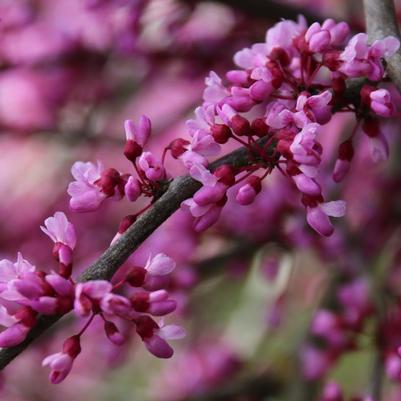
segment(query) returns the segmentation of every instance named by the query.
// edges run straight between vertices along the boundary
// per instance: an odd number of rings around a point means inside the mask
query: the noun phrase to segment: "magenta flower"
[[[392,56],[398,49],[400,45],[399,41],[396,37],[389,36],[383,39],[374,41],[372,45],[368,45],[368,36],[364,33],[360,33],[351,38],[351,39],[345,50],[341,53],[340,58],[343,62],[340,70],[348,76],[351,77],[367,76],[371,81],[378,81],[383,78],[384,69],[380,58]]]
[[[150,256],[144,268],[149,274],[158,276],[162,276],[170,274],[174,270],[176,265],[175,261],[166,255],[161,253],[160,253],[151,258]]]
[[[92,311],[93,307],[99,305],[102,300],[106,295],[110,293],[112,289],[112,285],[108,281],[102,280],[94,280],[89,282],[81,283],[77,283],[75,293],[74,309],[77,314],[81,316],[86,316]]]
[[[75,179],[75,181],[69,184],[67,193],[71,196],[70,203],[71,209],[78,212],[88,212],[98,209],[106,196],[102,191],[100,186],[95,184],[100,180],[103,169],[102,165],[99,163],[96,165],[90,162],[75,162],[71,169],[72,174]]]
[[[135,178],[132,176],[130,176],[127,181],[127,182],[124,187],[124,191],[127,198],[129,200],[133,202],[136,201],[141,194],[142,193],[140,184],[139,180]]]
[[[378,115],[384,117],[389,117],[393,114],[394,110],[394,106],[391,101],[391,96],[389,91],[385,89],[378,89],[370,93],[370,99],[371,101],[370,106],[373,111]]]
[[[166,175],[165,169],[157,158],[150,152],[143,152],[138,161],[139,166],[145,174],[147,178],[151,181],[158,181],[164,179]]]
[[[17,261],[14,263],[6,259],[0,260],[0,291],[4,291],[5,289],[9,287],[9,283],[16,279],[20,278],[24,273],[31,272],[35,272],[35,266],[31,265],[28,261],[24,259],[21,253],[18,253]]]
[[[147,116],[143,115],[140,119],[137,127],[132,120],[126,120],[124,124],[126,136],[126,140],[135,142],[143,148],[146,144],[150,136],[151,132],[151,121]]]
[[[74,227],[68,220],[66,216],[63,212],[56,212],[54,216],[47,218],[44,223],[45,227],[41,226],[41,230],[47,235],[51,238],[54,243],[61,243],[67,246],[72,250],[75,248],[76,242],[76,235]]]
[[[330,236],[333,232],[333,227],[330,221],[329,216],[334,217],[342,217],[345,213],[346,206],[344,201],[330,201],[332,202],[320,203],[316,206],[312,207],[307,207],[307,221],[310,226],[316,231],[320,234],[324,236]]]
[[[43,360],[42,366],[49,366],[51,370],[50,374],[49,379],[53,384],[57,384],[63,381],[68,375],[71,371],[74,360],[79,354],[81,351],[80,340],[79,336],[72,336],[65,341],[63,345],[63,351],[55,354],[50,355]]]

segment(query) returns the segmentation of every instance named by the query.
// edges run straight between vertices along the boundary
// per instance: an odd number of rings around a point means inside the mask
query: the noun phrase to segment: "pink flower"
[[[69,184],[67,192],[71,196],[70,203],[71,209],[78,212],[88,212],[98,209],[106,196],[101,190],[101,188],[95,183],[101,178],[101,174],[104,169],[100,163],[94,164],[90,162],[82,163],[84,162],[75,162],[72,167],[71,171],[75,181]]]
[[[385,89],[378,89],[370,93],[370,99],[371,101],[370,106],[373,111],[378,115],[384,117],[390,117],[393,113],[394,107],[391,101],[391,96],[389,91]]]
[[[302,372],[304,377],[309,380],[315,380],[323,376],[329,369],[331,364],[331,360],[327,352],[328,351],[318,349],[318,348],[311,345],[305,345],[301,351],[301,362]]]
[[[151,181],[157,181],[161,180],[165,178],[165,169],[157,158],[150,152],[144,152],[140,157],[138,162],[139,166],[145,174],[147,178]]]
[[[131,175],[128,179],[127,183],[125,184],[124,191],[127,198],[129,200],[133,202],[136,201],[141,194],[142,193],[140,184],[139,180],[135,178]]]
[[[330,34],[330,41],[332,46],[338,46],[342,45],[347,38],[350,32],[350,29],[347,23],[343,22],[336,23],[333,19],[327,19],[322,23],[322,28],[328,30]]]
[[[331,43],[331,36],[329,31],[321,26],[318,22],[314,22],[308,29],[305,34],[305,39],[308,44],[309,50],[312,52],[321,52],[327,49]]]
[[[137,143],[143,148],[146,144],[148,140],[151,133],[151,121],[147,116],[143,115],[140,119],[137,127],[132,120],[126,120],[124,124],[126,136],[127,141],[132,141]]]
[[[150,256],[149,258],[144,268],[145,268],[148,273],[152,275],[162,276],[170,274],[174,270],[176,265],[175,261],[166,255],[161,253],[160,253],[151,258]]]
[[[54,217],[50,217],[46,219],[44,223],[45,227],[41,226],[41,230],[47,235],[51,238],[54,243],[61,243],[67,246],[72,250],[73,250],[76,244],[76,235],[74,227],[68,220],[66,216],[63,212],[56,212]]]
[[[149,352],[159,358],[170,358],[174,352],[173,350],[166,340],[182,339],[185,335],[185,331],[180,326],[172,325],[164,326],[163,320],[160,322],[160,326],[152,319],[148,316],[145,315],[140,317],[136,320],[137,332],[141,337],[145,344],[145,345]]]
[[[308,111],[312,113],[314,118],[312,122],[316,122],[323,125],[330,121],[332,114],[332,108],[329,104],[332,99],[332,93],[327,90],[322,92],[318,95],[310,96],[304,93],[299,96],[297,100],[297,110],[301,111],[303,110],[308,116]]]
[[[242,68],[246,70],[265,66],[267,61],[267,57],[268,49],[265,43],[258,43],[249,48],[245,48],[237,52],[234,56],[234,60],[235,64]]]
[[[236,195],[236,200],[239,204],[244,205],[248,205],[252,203],[255,199],[257,195],[261,190],[261,182],[259,177],[255,176],[250,176],[246,181],[245,185],[241,186]]]
[[[343,62],[340,70],[348,76],[351,77],[367,76],[371,81],[378,81],[383,78],[384,68],[380,58],[392,56],[398,49],[400,44],[397,38],[390,36],[380,40],[376,40],[370,47],[368,44],[368,36],[364,33],[360,33],[351,38],[351,39],[345,50],[341,53],[340,58]]]
[[[278,23],[268,30],[266,34],[266,41],[267,51],[271,58],[274,53],[279,54],[281,63],[283,58],[283,57],[280,53],[284,53],[288,64],[290,59],[298,53],[294,45],[293,40],[303,32],[306,28],[306,20],[301,16],[297,22],[286,20]]]
[[[17,345],[24,341],[31,328],[21,323],[15,323],[0,333],[0,347],[12,347]]]
[[[77,314],[81,316],[86,316],[92,311],[93,307],[97,306],[106,295],[110,293],[112,289],[112,285],[108,281],[102,280],[95,280],[84,283],[77,283],[75,293],[74,309]]]
[[[71,371],[74,359],[76,358],[81,351],[80,340],[78,336],[74,336],[67,339],[64,343],[63,347],[63,351],[55,354],[50,355],[43,360],[42,366],[49,366],[51,370],[50,374],[49,379],[53,384],[57,384],[63,381],[68,375]]]
[[[211,71],[209,75],[205,80],[206,87],[203,94],[203,98],[206,105],[215,105],[223,99],[229,94],[227,90],[222,83],[221,79],[215,72]]]
[[[0,333],[0,347],[11,347],[19,344],[24,341],[31,328],[35,325],[36,321],[36,313],[31,309],[27,307],[20,307],[14,315],[10,315],[6,308],[3,306],[1,306],[0,311],[0,325],[1,325],[7,328]]]
[[[310,226],[316,231],[320,234],[324,236],[330,236],[333,232],[333,227],[330,221],[329,216],[336,217],[341,217],[345,214],[345,210],[346,206],[344,201],[331,201],[333,202],[320,203],[316,206],[312,207],[307,207],[307,221]]]
[[[17,261],[14,263],[6,259],[0,260],[0,291],[4,291],[5,289],[9,287],[9,283],[13,281],[22,277],[26,273],[35,271],[35,266],[31,265],[28,261],[24,259],[21,253],[18,253]]]

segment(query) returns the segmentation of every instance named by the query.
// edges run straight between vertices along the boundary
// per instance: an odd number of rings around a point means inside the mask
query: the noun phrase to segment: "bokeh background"
[[[0,401],[74,401],[273,400],[317,400],[323,381],[337,380],[347,396],[369,392],[375,360],[376,315],[368,314],[373,303],[372,285],[378,298],[383,298],[381,284],[390,277],[392,296],[399,297],[400,208],[399,121],[390,121],[387,128],[392,147],[391,163],[375,166],[362,150],[356,158],[353,170],[338,195],[349,203],[348,216],[338,224],[340,233],[326,240],[317,237],[305,224],[302,209],[291,185],[279,175],[271,176],[254,205],[245,208],[229,204],[216,227],[201,235],[194,233],[190,216],[179,211],[135,253],[126,265],[144,261],[152,248],[166,253],[177,260],[178,267],[170,287],[180,304],[175,318],[189,331],[186,340],[177,343],[175,356],[169,361],[157,360],[146,352],[140,344],[131,343],[119,349],[109,344],[95,324],[84,338],[84,349],[66,382],[56,386],[48,383],[47,370],[39,367],[44,356],[58,350],[67,333],[73,333],[80,323],[65,319],[16,360],[2,374]],[[122,154],[125,138],[122,121],[148,115],[154,122],[150,148],[159,154],[172,139],[185,135],[185,121],[201,101],[205,77],[211,69],[222,74],[233,67],[232,55],[241,48],[264,39],[265,31],[281,18],[294,18],[301,11],[310,22],[328,17],[347,21],[355,32],[364,29],[362,6],[358,0],[225,1],[177,0],[0,0],[0,257],[14,260],[19,249],[30,262],[47,271],[53,268],[50,244],[38,226],[56,210],[68,210],[67,184],[71,181],[70,167],[75,160],[91,161],[102,160],[105,166],[129,172],[130,166]],[[352,344],[344,354],[328,357],[310,338],[310,324],[318,307],[332,304],[341,290],[360,294],[357,307],[367,311],[362,327],[350,335]],[[66,213],[77,228],[79,241],[75,258],[75,274],[86,267],[108,247],[123,216],[142,206],[109,202],[96,212],[87,214]],[[328,170],[334,164],[337,139],[350,130],[351,121],[340,115],[325,128],[330,135],[324,137]],[[401,399],[399,384],[389,376],[385,379],[386,401]],[[390,330],[394,347],[401,345],[401,322]],[[177,175],[184,171],[178,162],[169,162],[169,171]]]

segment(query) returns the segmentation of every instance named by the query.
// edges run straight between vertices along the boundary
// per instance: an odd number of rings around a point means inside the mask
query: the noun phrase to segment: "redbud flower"
[[[78,336],[73,336],[65,341],[63,347],[63,351],[59,353],[53,354],[45,358],[42,363],[42,366],[49,366],[51,370],[49,378],[53,384],[57,384],[63,381],[68,375],[71,371],[74,359],[76,358],[81,351],[80,340]]]
[[[74,309],[77,314],[81,316],[87,316],[91,312],[94,307],[98,306],[100,302],[106,294],[110,293],[112,286],[108,281],[102,280],[95,280],[84,283],[77,283],[75,293]]]
[[[330,236],[333,232],[333,227],[330,221],[329,216],[336,217],[342,217],[345,213],[345,201],[333,201],[331,202],[321,203],[316,206],[312,207],[307,207],[307,220],[308,224],[320,234],[324,236]]]
[[[138,162],[139,166],[144,172],[147,178],[152,181],[157,181],[161,180],[165,178],[165,169],[157,158],[150,152],[144,152],[140,157]]]
[[[135,142],[143,148],[146,144],[150,136],[151,130],[151,121],[147,116],[143,115],[140,119],[137,127],[132,120],[126,120],[124,124],[126,136],[126,140]]]
[[[129,200],[133,202],[136,201],[141,194],[141,188],[140,183],[137,179],[132,176],[131,175],[128,179],[127,183],[125,184],[124,191],[127,198]]]
[[[74,227],[67,219],[66,215],[62,212],[56,212],[54,217],[50,217],[46,219],[44,223],[45,227],[41,226],[41,230],[51,238],[54,243],[58,242],[68,246],[73,250],[76,244],[76,236]]]
[[[394,107],[391,101],[391,97],[389,92],[385,89],[379,89],[371,92],[370,95],[371,102],[370,105],[371,109],[378,115],[384,117],[390,117],[393,113]]]
[[[106,196],[101,189],[96,183],[100,179],[103,168],[100,162],[96,165],[90,162],[82,163],[84,162],[75,162],[71,169],[72,174],[76,181],[69,184],[67,192],[71,196],[70,205],[71,209],[78,212],[86,212],[98,209]]]

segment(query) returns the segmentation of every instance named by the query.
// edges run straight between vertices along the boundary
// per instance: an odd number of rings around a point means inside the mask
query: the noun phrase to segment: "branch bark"
[[[371,41],[383,38],[390,35],[400,39],[400,32],[397,24],[394,4],[393,0],[364,0],[364,9],[365,13],[366,29]],[[397,53],[387,60],[388,65],[387,66],[388,75],[401,92],[401,49],[399,49]]]

